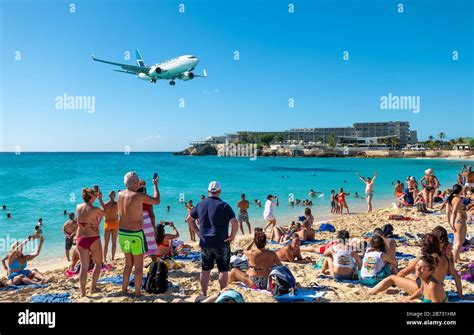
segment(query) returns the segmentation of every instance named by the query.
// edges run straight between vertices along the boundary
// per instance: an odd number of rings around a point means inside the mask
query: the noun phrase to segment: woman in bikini
[[[343,209],[346,208],[348,216],[350,214],[349,211],[349,209],[345,199],[345,196],[349,196],[350,194],[349,192],[347,193],[344,192],[343,188],[340,188],[337,200],[338,200],[339,210],[342,217],[343,213]]]
[[[173,240],[180,236],[173,222],[169,222],[169,226],[174,230],[174,234],[165,234],[165,222],[162,221],[157,227],[156,234],[156,242],[158,246],[158,257],[162,258],[167,257],[171,257],[173,253],[173,248],[172,244]]]
[[[266,234],[261,230],[263,229],[255,228],[254,238],[250,245],[248,245],[244,252],[248,259],[249,268],[246,273],[234,267],[229,274],[228,280],[228,284],[235,282],[241,282],[251,288],[256,289],[267,290],[268,278],[273,266],[281,266],[282,264],[275,252],[265,248],[267,240]],[[255,245],[256,249],[251,248]]]
[[[459,297],[463,298],[462,285],[458,274],[454,267],[454,263],[449,254],[450,248],[446,230],[443,231],[444,228],[438,226],[430,233],[426,234],[422,241],[422,245],[421,252],[422,256],[427,255],[436,256],[438,259],[438,264],[433,275],[439,283],[443,283],[445,278],[448,273],[454,277]],[[369,294],[373,295],[386,290],[393,286],[398,287],[410,295],[415,293],[421,286],[421,280],[415,274],[416,265],[422,257],[418,257],[405,268],[396,275],[392,275],[386,278],[369,291]]]
[[[81,267],[80,272],[80,281],[81,295],[86,297],[86,290],[87,276],[91,255],[95,265],[92,276],[91,294],[97,292],[97,283],[102,265],[103,260],[103,256],[100,238],[99,226],[102,218],[105,214],[104,204],[102,200],[102,194],[99,189],[84,188],[82,191],[82,197],[85,203],[77,205],[76,210],[76,215],[78,223],[76,237],[77,248],[80,256]],[[93,206],[95,199],[99,199],[100,208]]]
[[[423,194],[426,204],[427,208],[432,209],[433,209],[433,202],[436,191],[440,184],[438,179],[437,178],[434,174],[432,169],[428,169],[426,170],[425,171],[425,175],[420,181],[421,186],[422,184],[423,190]]]
[[[339,230],[337,234],[337,241],[329,247],[325,249],[324,254],[325,258],[321,268],[321,274],[325,275],[329,270],[329,274],[338,280],[351,280],[355,278],[357,268],[362,268],[362,261],[359,256],[357,250],[349,244],[349,240],[350,236],[348,231],[344,230]]]
[[[453,186],[452,190],[447,199],[446,204],[446,218],[449,225],[452,229],[454,233],[453,258],[454,257],[454,262],[459,263],[462,261],[460,257],[461,248],[465,240],[467,231],[467,217],[466,208],[463,202],[463,198],[460,195],[463,189],[460,185],[457,184]]]
[[[421,287],[407,298],[401,300],[407,302],[412,302],[416,299],[421,299],[422,302],[427,303],[443,303],[448,301],[448,296],[444,289],[443,284],[433,275],[438,265],[438,256],[427,255],[423,256],[416,262],[415,273],[417,277],[421,282]]]
[[[8,274],[6,282],[6,286],[18,285],[41,284],[45,284],[50,280],[37,270],[36,269],[30,270],[27,269],[27,263],[35,258],[40,254],[44,241],[43,235],[39,236],[40,242],[36,253],[27,255],[23,254],[23,243],[14,243],[10,252],[2,261],[4,267]],[[8,262],[8,267],[6,263],[6,262]],[[31,236],[28,240],[32,238]]]

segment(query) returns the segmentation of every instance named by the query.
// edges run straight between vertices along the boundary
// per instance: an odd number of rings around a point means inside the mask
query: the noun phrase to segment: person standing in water
[[[63,228],[63,232],[65,236],[65,251],[68,262],[70,262],[70,250],[71,250],[74,243],[74,237],[76,232],[77,226],[74,213],[70,213],[69,215],[69,219],[64,223]]]
[[[242,234],[246,234],[244,232],[243,225],[244,221],[247,225],[249,230],[249,234],[251,234],[251,226],[249,220],[248,211],[249,205],[249,201],[245,199],[245,194],[242,194],[241,197],[242,200],[238,202],[237,207],[239,208],[238,219],[238,223],[239,223]]]
[[[160,193],[158,189],[158,183],[159,179],[158,174],[153,180],[154,192],[154,196],[152,197],[144,193],[138,192],[140,185],[140,180],[136,172],[132,171],[127,173],[124,177],[125,190],[119,192],[118,198],[119,218],[119,228],[118,237],[120,246],[125,256],[125,264],[123,272],[122,291],[124,295],[128,294],[128,286],[131,273],[133,268],[135,268],[134,282],[136,283],[135,288],[135,297],[141,296],[141,286],[143,275],[143,265],[144,255],[147,250],[147,245],[143,228],[143,204],[156,205],[160,204]]]
[[[433,209],[433,201],[436,191],[436,190],[439,186],[439,181],[435,175],[434,174],[432,169],[429,169],[425,170],[425,175],[420,181],[421,186],[422,184],[423,190],[423,194],[426,204],[427,208],[432,209]]]
[[[116,194],[114,190],[109,193],[109,201],[105,203],[105,210],[104,233],[104,249],[103,253],[104,257],[104,263],[107,262],[108,247],[110,239],[112,243],[111,253],[111,257],[112,261],[115,259],[115,255],[117,247],[117,242],[119,225],[118,214],[118,206],[116,200],[115,202]]]
[[[373,186],[376,178],[378,174],[376,171],[373,178],[368,177],[367,179],[366,179],[362,177],[357,173],[357,177],[366,185],[365,191],[367,202],[368,213],[372,212],[372,206],[373,190]]]
[[[345,196],[349,196],[350,194],[350,192],[345,193],[343,189],[344,188],[340,188],[337,198],[338,199],[339,211],[342,217],[343,213],[343,209],[346,208],[348,216],[349,215],[350,215],[349,209],[347,203],[345,199]]]

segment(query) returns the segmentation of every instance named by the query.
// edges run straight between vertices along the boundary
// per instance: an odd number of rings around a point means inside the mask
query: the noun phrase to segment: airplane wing
[[[129,74],[148,73],[150,69],[150,67],[146,67],[146,66],[143,67],[135,66],[127,64],[122,64],[108,61],[95,58],[93,54],[91,58],[95,61],[113,65],[118,66],[120,66],[124,71],[116,70],[114,71],[129,73]]]
[[[207,73],[205,69],[203,71],[203,75],[194,74],[194,77],[203,77],[203,78],[207,77]]]

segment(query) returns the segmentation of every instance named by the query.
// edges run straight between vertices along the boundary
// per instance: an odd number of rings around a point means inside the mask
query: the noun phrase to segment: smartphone
[[[99,190],[99,186],[98,185],[94,185],[94,192],[98,192]]]
[[[169,225],[171,223],[167,221],[166,222],[165,220],[164,225]]]
[[[153,175],[153,180],[154,180],[158,177],[158,173],[156,171]]]

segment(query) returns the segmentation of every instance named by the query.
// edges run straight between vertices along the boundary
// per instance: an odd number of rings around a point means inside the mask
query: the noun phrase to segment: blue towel
[[[70,298],[70,293],[49,293],[51,294],[33,295],[30,302],[34,303],[68,303],[72,302]]]
[[[314,239],[316,240],[301,240],[300,243],[301,246],[315,244],[320,244],[325,243],[326,240],[324,239],[319,239],[321,240]]]
[[[279,302],[296,302],[309,301],[313,301],[323,296],[324,296],[325,292],[318,292],[313,289],[299,288],[296,290],[296,294],[292,295],[291,294],[287,294],[275,296],[275,299]]]
[[[466,299],[461,300],[456,292],[447,292],[448,294],[448,300],[449,302],[468,303],[474,303],[474,294],[464,294],[464,298]]]
[[[193,261],[200,260],[201,258],[201,253],[197,252],[191,252],[190,254],[184,255],[173,256],[172,258],[175,260],[186,261]]]
[[[17,290],[27,288],[43,288],[49,286],[49,284],[31,284],[29,285],[18,285],[20,286],[15,285],[9,286],[2,288],[0,288],[0,291]]]
[[[414,259],[417,257],[414,255],[400,252],[396,252],[396,259],[398,260],[402,259],[406,259],[411,260],[409,259]]]
[[[332,277],[324,275],[319,275],[319,278],[324,279],[332,279],[336,281],[337,282],[350,284],[366,286],[367,287],[371,287],[375,286],[376,282],[370,282],[367,280],[365,281],[357,279],[350,280],[348,279],[336,279]]]
[[[117,276],[106,277],[102,278],[99,279],[98,282],[103,283],[111,283],[115,285],[122,285],[122,282],[123,280],[121,275],[117,275]],[[130,281],[131,283],[134,279],[134,277],[132,274],[130,277]],[[142,281],[144,283],[146,279],[146,275],[144,275]],[[129,283],[129,286],[133,286],[135,285],[130,285]]]

